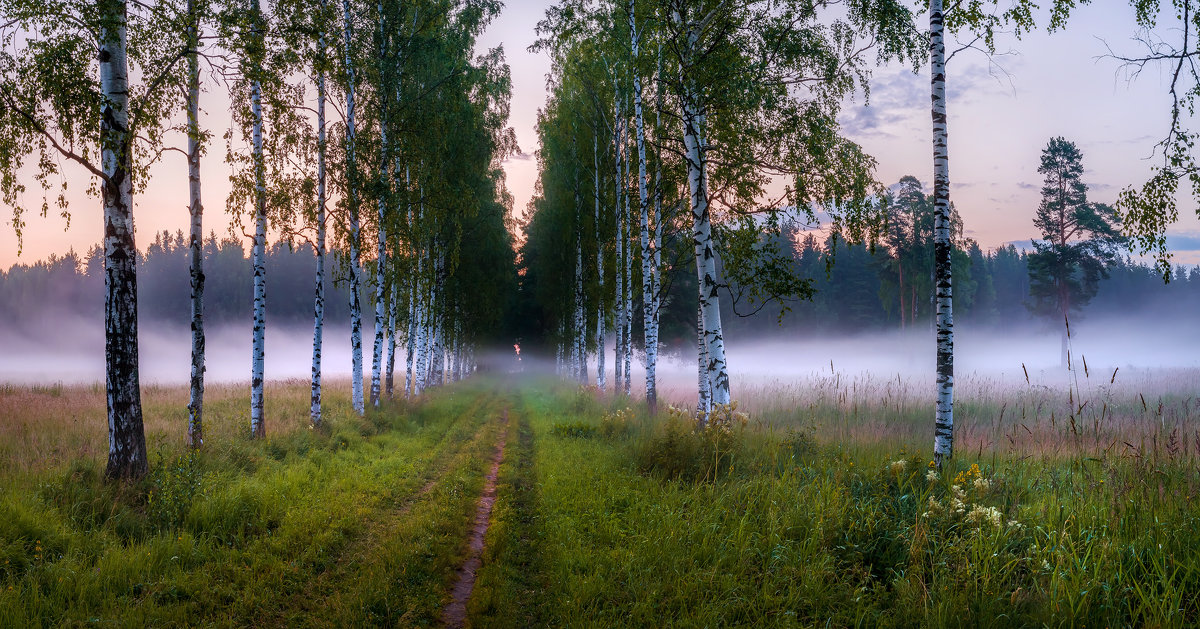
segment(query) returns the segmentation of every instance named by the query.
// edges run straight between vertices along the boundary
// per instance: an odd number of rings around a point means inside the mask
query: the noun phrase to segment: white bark
[[[251,82],[252,141],[253,151],[252,156],[255,180],[255,232],[252,247],[253,285],[253,325],[251,371],[251,435],[260,438],[265,436],[263,391],[265,355],[265,252],[266,230],[266,178],[263,148],[263,116],[261,104],[261,85],[256,75]],[[257,19],[261,20],[261,11],[258,0],[253,0],[252,9]],[[261,61],[255,60],[255,74],[262,72]]]
[[[624,305],[623,262],[624,220],[622,212],[622,198],[625,193],[622,162],[624,158],[622,122],[623,114],[619,89],[614,75],[614,89],[616,95],[614,127],[614,160],[616,171],[614,181],[614,196],[615,204],[614,213],[616,224],[614,271],[615,281],[615,292],[614,296],[615,312],[614,329],[615,333],[614,364],[614,392],[621,392],[623,388],[623,354],[625,346],[623,337],[624,331]]]
[[[704,315],[703,308],[698,305],[696,325],[698,359],[697,364],[698,403],[697,408],[703,419],[706,423],[711,407],[711,390],[707,367],[708,361],[708,354],[704,331]]]
[[[639,51],[639,33],[636,27],[635,12],[635,0],[629,0],[628,6],[633,76],[634,119],[638,157],[638,186],[640,209],[640,232],[645,360],[645,386],[647,403],[652,411],[657,408],[656,374],[657,348],[658,339],[654,323],[654,255],[651,249],[644,124],[642,106],[642,90],[641,79],[636,67]]]
[[[938,468],[953,455],[953,394],[954,374],[950,220],[948,140],[945,83],[945,62],[944,17],[942,0],[930,0],[930,33],[934,179],[935,223],[935,270],[937,370],[934,457]]]
[[[318,62],[320,66],[317,77],[318,102],[317,107],[317,225],[316,260],[314,298],[314,324],[311,381],[311,400],[310,417],[313,426],[320,426],[322,419],[322,402],[321,367],[323,343],[324,291],[326,232],[326,124],[325,116],[326,94],[326,80],[324,63],[326,48],[324,28],[318,33]],[[326,3],[322,0],[320,4],[320,9],[323,15]]]
[[[344,22],[344,60],[347,77],[346,112],[347,206],[350,223],[350,271],[349,275],[352,365],[352,406],[359,415],[365,414],[363,383],[362,324],[360,289],[360,226],[356,184],[355,141],[355,75],[352,57],[352,14],[349,0],[343,0]]]
[[[378,409],[380,404],[385,320],[385,275],[387,263],[386,245],[387,241],[387,211],[389,172],[389,156],[387,103],[380,93],[380,106],[380,159],[377,240],[377,250],[374,333],[370,398],[371,404]],[[384,30],[384,14],[382,1],[378,4],[380,44],[379,58],[380,64],[379,69],[381,82],[386,72],[384,65],[387,55],[386,44],[387,36]]]
[[[597,384],[599,389],[602,393],[607,386],[605,367],[605,319],[604,296],[604,260],[600,226],[600,172],[598,148],[598,133],[593,133],[594,170],[594,195],[595,217],[597,249],[596,260],[599,289],[599,297],[597,307],[596,337],[597,341]]]
[[[387,329],[387,355],[385,377],[385,390],[389,401],[394,395],[394,377],[396,342],[396,336],[397,332],[396,325],[398,303],[398,285],[394,282],[389,293],[388,303],[389,309]]]
[[[715,253],[711,229],[708,196],[706,149],[704,134],[704,116],[697,100],[699,96],[695,89],[689,89],[683,111],[684,135],[693,225],[693,240],[699,287],[699,301],[703,314],[704,338],[707,349],[707,368],[712,405],[721,405],[730,403],[730,387],[724,347],[719,303],[717,289]]]
[[[200,165],[201,140],[198,121],[199,77],[199,18],[195,0],[188,0],[189,23],[187,35],[188,45],[193,51],[188,57],[188,94],[187,99],[189,203],[190,223],[189,243],[191,258],[189,273],[191,294],[191,353],[190,392],[188,410],[187,445],[192,448],[200,448],[203,444],[203,406],[205,359],[205,338],[203,320],[203,294],[204,290],[202,205],[201,196]]]
[[[129,127],[129,97],[126,43],[126,4],[124,0],[114,0],[101,6],[113,11],[98,36],[100,85],[104,100],[101,110],[101,160],[105,179],[102,184],[104,211],[105,295],[105,347],[107,410],[109,434],[109,453],[106,471],[108,477],[138,477],[144,475],[148,468],[143,424],[138,363],[136,254],[133,229],[131,172],[132,139]]]

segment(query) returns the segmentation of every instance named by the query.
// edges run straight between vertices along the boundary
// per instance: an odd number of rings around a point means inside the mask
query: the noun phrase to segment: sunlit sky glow
[[[989,249],[1011,242],[1026,242],[1037,235],[1033,222],[1041,180],[1036,171],[1041,150],[1051,136],[1061,135],[1076,142],[1082,150],[1090,200],[1112,202],[1123,187],[1143,181],[1151,170],[1153,147],[1168,127],[1167,70],[1152,67],[1130,82],[1116,61],[1103,57],[1110,46],[1119,53],[1138,53],[1132,10],[1126,2],[1104,2],[1079,9],[1066,32],[1001,39],[1000,48],[1016,51],[990,62],[981,52],[963,51],[948,66],[952,198],[964,220],[967,235]],[[860,95],[845,107],[841,120],[846,134],[863,145],[879,162],[878,178],[889,184],[910,173],[929,185],[932,172],[928,72],[887,66],[874,71],[869,104]],[[502,44],[512,71],[514,89],[511,122],[525,155],[508,159],[504,166],[517,213],[525,211],[536,181],[536,116],[546,97],[547,56],[526,51],[535,38],[534,28],[550,0],[511,2],[479,41],[479,51]],[[82,253],[101,238],[100,203],[83,195],[87,185],[83,171],[64,164],[70,180],[71,229],[52,211],[50,217],[28,216],[23,255],[17,258],[17,242],[10,226],[0,230],[0,267],[64,253],[70,248]],[[169,154],[154,169],[146,192],[135,199],[138,246],[144,249],[158,230],[187,230],[186,165],[181,154]],[[206,212],[205,231],[228,234],[225,207],[230,167],[223,162],[224,144],[221,135],[230,125],[225,102],[214,85],[204,96],[204,121],[215,137],[202,163]],[[1200,264],[1200,224],[1190,200],[1181,203],[1181,219],[1170,232],[1176,263]],[[30,177],[26,204],[40,206],[40,193]],[[10,209],[2,208],[6,224]]]

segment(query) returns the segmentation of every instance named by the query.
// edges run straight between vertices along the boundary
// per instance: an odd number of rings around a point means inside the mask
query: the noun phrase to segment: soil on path
[[[496,499],[496,490],[498,471],[503,458],[509,413],[505,410],[502,414],[501,429],[492,459],[492,465],[485,479],[485,483],[478,505],[469,545],[469,556],[458,571],[458,578],[453,588],[451,601],[444,610],[443,621],[446,627],[457,629],[464,627],[466,618],[466,606],[471,596],[476,579],[476,575],[481,566],[484,541],[490,522],[490,515]]]

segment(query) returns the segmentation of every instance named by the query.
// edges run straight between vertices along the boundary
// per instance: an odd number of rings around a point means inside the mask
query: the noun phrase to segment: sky
[[[966,234],[988,249],[1012,242],[1022,244],[1037,236],[1033,222],[1042,177],[1036,172],[1042,150],[1051,137],[1063,136],[1080,146],[1091,201],[1112,202],[1122,188],[1145,180],[1153,164],[1153,147],[1167,129],[1169,106],[1165,69],[1151,68],[1132,81],[1114,59],[1104,57],[1110,47],[1118,53],[1138,53],[1132,10],[1127,3],[1108,0],[1078,9],[1066,31],[1050,35],[1043,32],[1000,39],[999,50],[1013,52],[991,59],[971,49],[954,56],[947,69],[952,198],[964,221]],[[846,104],[840,120],[845,134],[878,160],[877,178],[888,185],[911,173],[928,186],[932,178],[928,70],[888,66],[873,71],[869,101],[861,95]],[[511,122],[524,155],[508,158],[504,166],[518,215],[526,208],[536,183],[536,116],[545,99],[549,58],[526,51],[550,0],[510,1],[478,42],[479,52],[502,44],[513,75]],[[17,240],[7,223],[12,208],[0,208],[0,269],[76,249],[80,254],[101,239],[101,208],[98,200],[83,195],[86,173],[64,164],[72,192],[70,226],[52,210],[48,217],[28,216],[23,253],[17,257]],[[181,154],[169,153],[153,170],[146,191],[134,199],[138,246],[144,249],[158,231],[188,229],[186,165]],[[230,123],[225,103],[215,89],[203,95],[203,123],[214,132],[214,141],[201,163],[206,211],[205,231],[228,234],[228,215],[223,212],[230,169],[223,161],[224,145],[221,135]],[[1169,232],[1176,263],[1200,264],[1200,224],[1190,200],[1181,202],[1181,220]],[[25,204],[40,206],[40,194],[30,178]]]

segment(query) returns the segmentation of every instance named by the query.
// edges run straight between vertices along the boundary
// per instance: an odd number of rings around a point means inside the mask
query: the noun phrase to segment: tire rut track
[[[444,625],[453,629],[464,627],[467,613],[466,607],[474,588],[477,574],[482,565],[482,553],[486,534],[490,525],[491,512],[496,499],[498,472],[503,459],[506,441],[509,416],[508,410],[504,410],[490,470],[485,478],[485,484],[479,499],[475,520],[469,541],[469,555],[458,571],[458,577],[452,590],[450,603],[445,607],[442,620]]]

